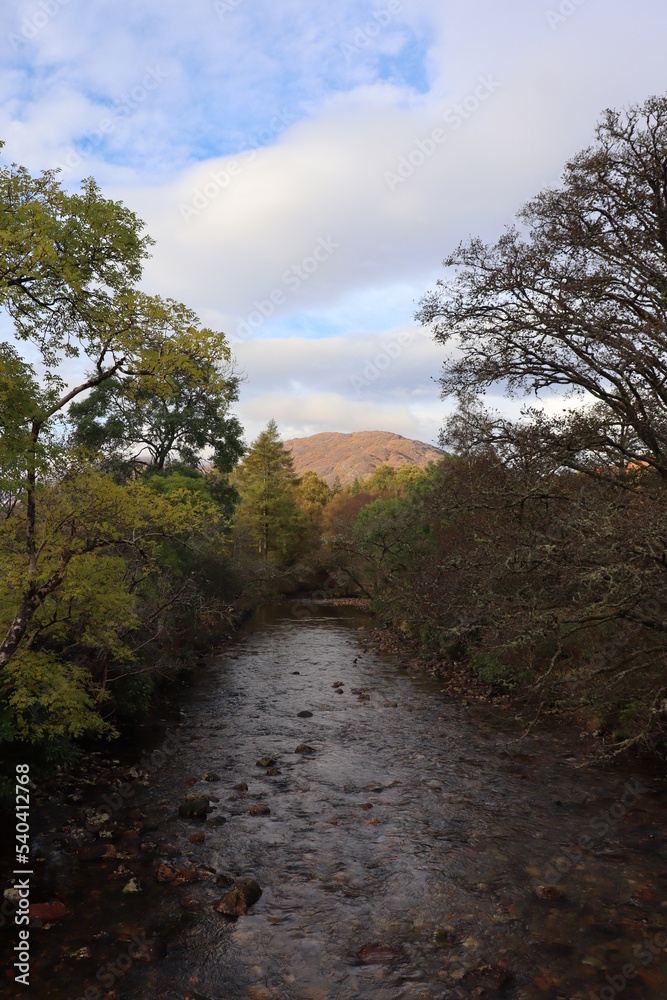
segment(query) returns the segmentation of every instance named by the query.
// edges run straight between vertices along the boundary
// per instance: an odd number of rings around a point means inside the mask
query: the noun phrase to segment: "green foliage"
[[[509,691],[513,691],[520,687],[528,681],[530,676],[526,669],[516,664],[513,666],[491,653],[480,652],[471,654],[470,661],[472,666],[480,680],[487,685]]]
[[[161,322],[151,322],[143,348],[144,353],[159,359],[162,372],[159,377],[113,376],[94,388],[87,398],[70,406],[69,419],[74,423],[74,442],[105,456],[108,467],[123,471],[134,467],[142,454],[148,453],[152,464],[161,469],[172,460],[197,468],[202,450],[208,447],[213,450],[213,464],[221,471],[229,473],[243,453],[242,429],[237,419],[228,413],[230,403],[238,398],[238,379],[233,372],[230,351],[223,334],[200,328],[197,317],[179,304],[169,301],[162,305]]]
[[[37,652],[22,647],[17,651],[4,673],[12,688],[6,703],[12,713],[16,737],[21,740],[40,741],[45,739],[74,738],[89,734],[100,735],[108,733],[110,728],[97,711],[96,702],[101,696],[91,683],[90,675],[81,667],[62,661],[54,654],[44,651]]]
[[[53,764],[70,760],[74,740],[114,735],[114,717],[146,709],[157,673],[166,673],[196,642],[228,622],[230,596],[237,586],[226,552],[230,518],[237,497],[228,476],[243,450],[240,423],[228,412],[239,391],[230,350],[223,334],[206,328],[186,305],[141,293],[137,286],[151,240],[142,233],[143,223],[122,204],[104,198],[92,179],[75,195],[64,191],[51,171],[34,178],[23,167],[0,167],[0,306],[11,320],[16,341],[30,341],[42,361],[40,380],[11,344],[0,343],[0,739],[6,745],[31,743],[34,758]],[[90,373],[78,385],[66,386],[59,369],[70,358],[86,358]],[[152,474],[135,475],[132,449],[144,447],[153,456]],[[205,476],[197,469],[204,449],[213,451],[212,468]]]
[[[307,533],[307,522],[297,503],[297,488],[292,456],[281,442],[275,422],[271,420],[266,428],[252,445],[237,473],[236,480],[240,501],[236,519],[237,537],[245,537],[261,558],[282,565],[292,563],[303,548]]]

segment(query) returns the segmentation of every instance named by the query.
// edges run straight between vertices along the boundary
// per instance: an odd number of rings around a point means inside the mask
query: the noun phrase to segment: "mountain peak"
[[[337,475],[343,486],[351,485],[356,477],[361,480],[369,476],[381,465],[387,464],[398,468],[405,465],[416,465],[423,469],[432,461],[437,462],[445,455],[444,451],[431,445],[386,431],[360,431],[351,433],[333,432],[322,432],[306,437],[289,439],[283,443],[292,453],[298,476],[311,469],[331,486]]]

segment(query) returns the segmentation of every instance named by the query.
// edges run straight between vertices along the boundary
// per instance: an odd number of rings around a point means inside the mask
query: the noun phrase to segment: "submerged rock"
[[[211,878],[213,873],[207,870],[198,869],[186,863],[180,865],[164,862],[159,865],[157,872],[157,878],[159,882],[165,882],[173,885],[189,883],[202,881],[204,879]]]
[[[297,746],[294,752],[300,754],[312,754],[317,753],[315,749],[304,743]]]
[[[134,945],[131,953],[134,960],[141,963],[150,963],[161,960],[167,952],[164,945],[159,939],[145,939]]]
[[[375,942],[364,946],[358,954],[359,960],[364,964],[381,964],[394,962],[399,957],[391,945]]]
[[[88,862],[102,859],[115,857],[117,852],[113,844],[107,843],[100,841],[92,844],[85,844],[77,849],[77,856],[80,862]]]
[[[269,756],[264,756],[256,762],[258,767],[268,768],[274,766],[277,762],[276,758]]]
[[[302,718],[309,718],[313,715],[312,711],[306,710],[304,710],[297,713],[297,717]]]
[[[258,805],[254,806],[250,809],[249,814],[252,816],[261,816],[270,815],[270,808],[262,803]]]
[[[29,909],[29,917],[33,920],[45,923],[50,922],[64,918],[67,914],[67,910],[64,904],[59,901],[52,901],[52,902],[37,904],[30,904]]]

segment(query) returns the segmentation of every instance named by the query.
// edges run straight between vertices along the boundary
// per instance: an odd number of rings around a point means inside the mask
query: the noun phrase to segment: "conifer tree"
[[[291,453],[282,444],[276,422],[272,419],[254,442],[237,473],[238,488],[241,500],[236,523],[247,529],[261,558],[280,563],[289,562],[296,554],[306,526],[295,497],[296,476]]]

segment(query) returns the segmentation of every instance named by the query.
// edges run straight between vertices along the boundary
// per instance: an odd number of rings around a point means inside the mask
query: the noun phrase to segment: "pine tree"
[[[305,529],[305,520],[298,507],[295,496],[296,477],[291,453],[286,450],[280,438],[276,422],[272,419],[252,445],[237,473],[238,488],[241,500],[236,522],[248,529],[262,559],[280,562],[289,561],[297,551]]]

